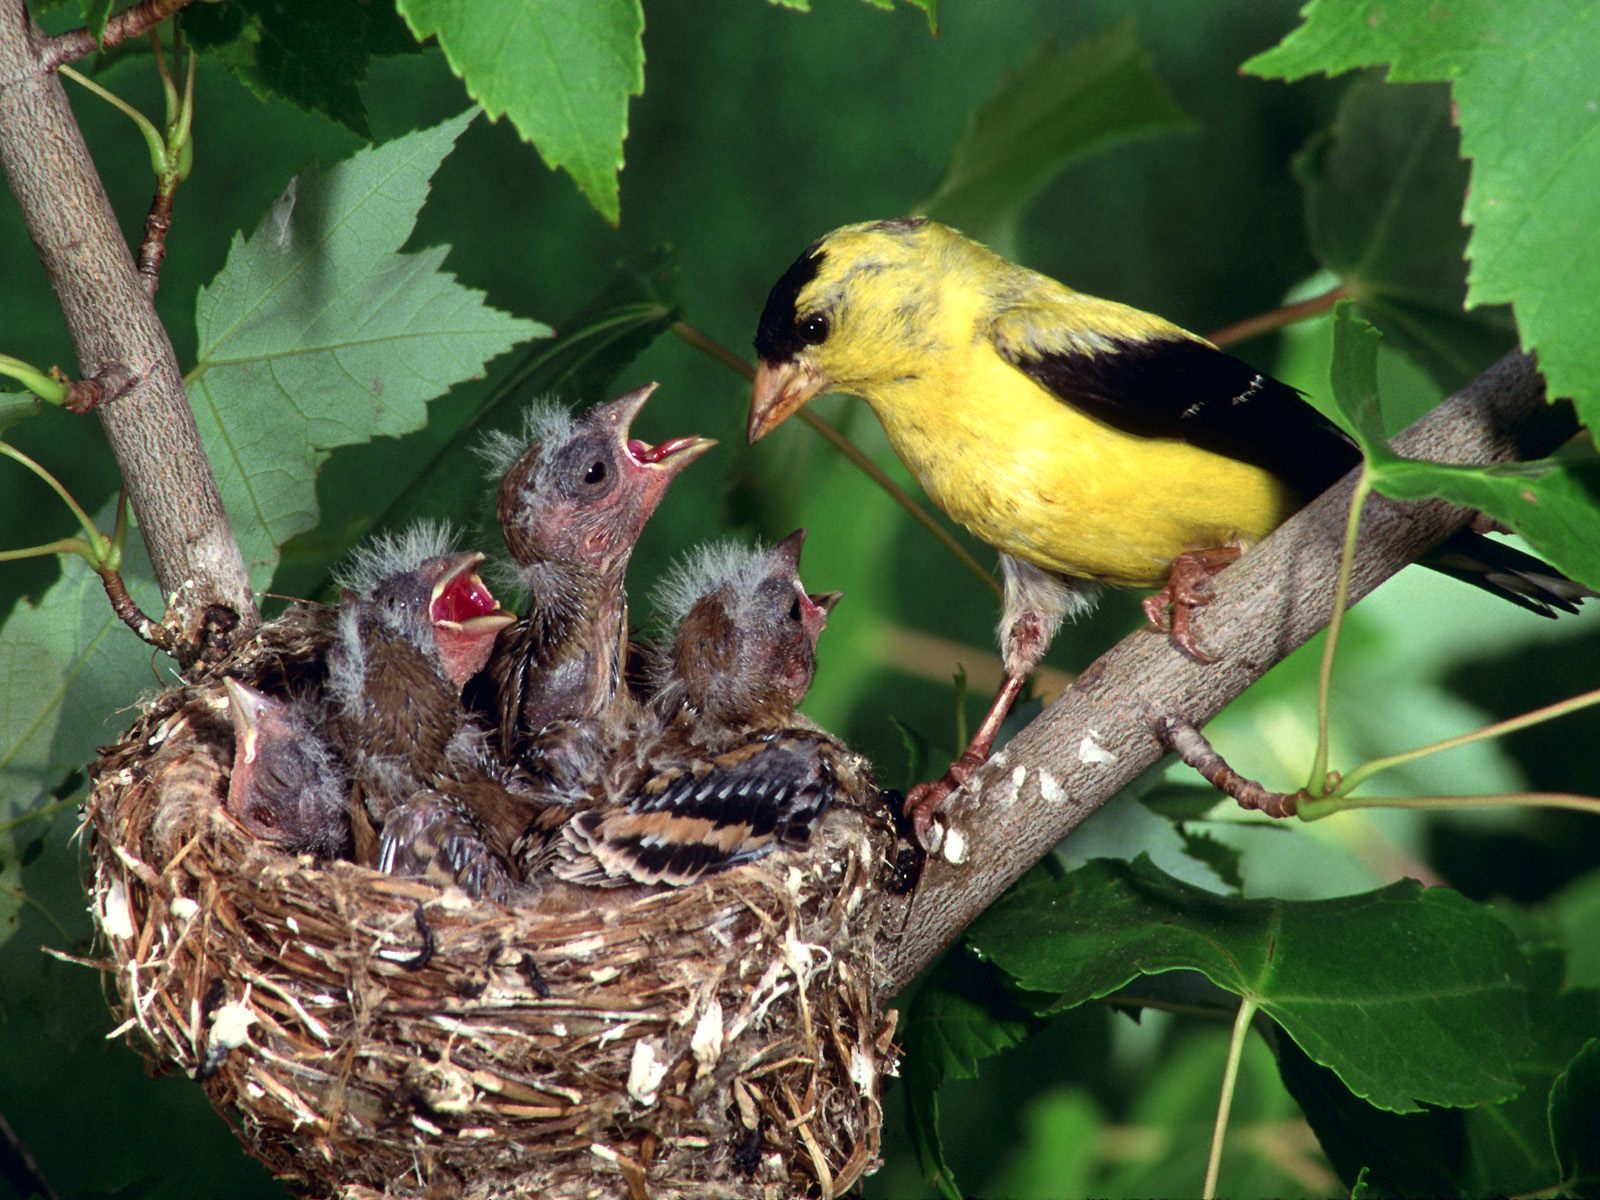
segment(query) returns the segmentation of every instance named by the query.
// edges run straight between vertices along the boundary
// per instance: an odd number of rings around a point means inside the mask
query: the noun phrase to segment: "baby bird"
[[[321,717],[305,700],[279,700],[228,676],[224,681],[235,738],[235,753],[225,807],[252,834],[293,854],[305,853],[332,858],[344,852],[351,836],[347,808],[348,781],[342,766],[320,731]]]
[[[816,644],[837,595],[808,596],[797,576],[803,530],[766,553],[721,545],[704,550],[668,580],[657,606],[679,617],[674,639],[658,653],[648,711],[613,755],[595,805],[566,821],[541,850],[540,864],[558,879],[591,886],[686,885],[710,873],[759,858],[779,846],[804,846],[822,813],[841,795],[860,795],[872,785],[865,761],[795,712],[814,675]]]
[[[549,405],[536,405],[528,412],[523,440],[493,437],[483,452],[499,475],[498,518],[517,573],[528,594],[527,613],[499,636],[485,674],[475,683],[471,702],[493,714],[501,758],[519,763],[538,786],[555,795],[580,785],[583,771],[575,764],[594,761],[610,738],[593,724],[627,694],[620,688],[626,650],[627,610],[624,581],[633,547],[674,476],[716,443],[703,437],[677,437],[653,446],[630,436],[630,425],[657,385],[650,384],[577,416]]]
[[[460,703],[461,687],[487,661],[495,636],[515,619],[496,602],[475,571],[484,555],[449,551],[447,530],[424,524],[398,537],[382,538],[361,552],[346,578],[336,643],[329,653],[330,731],[351,764],[356,787],[352,808],[358,861],[371,863],[376,855],[374,834],[393,809],[441,778],[455,775],[459,761],[472,760],[476,733]]]
[[[842,227],[817,240],[781,276],[769,294],[754,340],[759,358],[748,435],[754,443],[819,392],[840,391],[866,399],[895,451],[939,507],[1000,553],[1006,591],[1000,636],[1007,678],[987,717],[943,780],[914,789],[909,801],[919,838],[927,845],[931,816],[988,755],[1002,720],[1065,617],[1087,610],[1097,584],[1162,589],[1145,608],[1188,656],[1209,662],[1192,635],[1190,614],[1209,598],[1209,578],[1359,462],[1358,450],[1298,392],[1160,317],[1082,293],[1007,261],[953,230],[926,219],[897,219]],[[1533,557],[1465,532],[1448,542],[1434,565],[1544,615],[1572,609],[1586,591]]]

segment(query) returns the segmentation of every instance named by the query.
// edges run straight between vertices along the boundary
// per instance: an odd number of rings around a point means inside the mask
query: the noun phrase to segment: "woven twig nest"
[[[233,749],[220,673],[269,689],[295,683],[320,660],[314,621],[272,624],[214,676],[158,695],[95,766],[87,812],[94,898],[128,1034],[148,1057],[196,1076],[251,1150],[291,1186],[315,1196],[582,1196],[681,1197],[837,1195],[878,1163],[880,1082],[892,1049],[873,993],[871,893],[887,852],[887,835],[861,811],[836,807],[803,852],[777,855],[689,888],[669,889],[583,912],[545,913],[472,901],[460,892],[343,863],[294,858],[256,840],[222,808]]]

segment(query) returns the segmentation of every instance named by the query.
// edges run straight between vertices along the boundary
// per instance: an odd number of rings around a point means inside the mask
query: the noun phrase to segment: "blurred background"
[[[748,0],[646,3],[646,88],[631,105],[619,227],[610,227],[504,123],[476,120],[443,165],[410,246],[451,245],[446,267],[499,308],[571,331],[617,300],[650,300],[745,359],[767,288],[811,239],[842,223],[909,213],[935,191],[974,110],[1045,42],[1066,50],[1127,20],[1189,124],[1070,162],[1023,211],[1013,248],[1019,260],[1082,289],[1150,309],[1202,334],[1323,287],[1291,159],[1332,125],[1348,80],[1287,85],[1240,76],[1237,65],[1280,39],[1296,21],[1294,0],[1220,0],[1204,5],[1114,1],[945,0],[935,38],[920,11],[823,0],[807,15]],[[808,713],[871,755],[886,786],[942,769],[997,682],[996,596],[812,431],[793,420],[753,451],[743,445],[748,384],[682,340],[657,328],[554,382],[565,399],[583,406],[652,379],[662,386],[638,425],[647,440],[698,432],[722,443],[681,478],[644,536],[630,576],[636,621],[648,618],[650,583],[677,554],[709,536],[774,539],[805,525],[807,586],[846,592],[827,629]],[[18,894],[14,929],[0,932],[0,1110],[62,1196],[269,1197],[285,1193],[244,1156],[192,1082],[151,1078],[111,1029],[96,973],[39,953],[42,945],[86,955],[90,947],[70,801],[51,818],[10,823],[16,856],[0,883]],[[1196,1189],[1227,1026],[1151,1013],[1140,1023],[1094,1005],[1058,1020],[1039,1043],[942,1092],[948,1154],[978,1195],[1169,1194]],[[1474,727],[1580,691],[1600,657],[1600,619],[1538,620],[1441,578],[1410,570],[1360,606],[1347,632],[1336,682],[1334,763],[1350,764]],[[1600,909],[1596,881],[1544,903],[1596,860],[1593,828],[1563,816],[1493,813],[1430,819],[1365,812],[1289,833],[1219,811],[1206,829],[1240,850],[1245,895],[1336,896],[1407,875],[1514,902],[1528,930]],[[361,140],[323,118],[259,100],[213,62],[201,61],[193,176],[180,188],[158,303],[183,363],[194,361],[194,295],[300,168],[345,157]],[[287,546],[273,592],[325,598],[329,566],[371,531],[430,509],[408,480],[488,398],[548,385],[539,343],[491,363],[490,377],[433,402],[428,431],[331,453],[321,469],[322,525]],[[1337,1186],[1261,1045],[1249,1047],[1224,1178],[1237,1193],[1329,1195]],[[1582,716],[1397,772],[1384,790],[1590,789],[1600,716]],[[1315,738],[1315,644],[1280,667],[1211,726],[1212,738],[1238,768],[1279,787],[1298,787]],[[0,196],[0,349],[72,369],[71,346],[9,194]],[[378,141],[455,115],[467,102],[440,53],[375,59],[363,94]],[[1124,795],[1061,848],[1067,861],[1148,853],[1169,873],[1217,889],[1223,880],[1188,853],[1173,822]],[[12,434],[92,511],[116,493],[115,470],[96,425],[49,410]],[[68,90],[129,238],[136,241],[149,197],[147,155],[123,118],[79,89]],[[1117,595],[1056,640],[1041,688],[1048,695],[1139,621],[1136,595]],[[30,475],[0,469],[0,524],[6,545],[71,534],[71,517]],[[1326,387],[1327,329],[1317,320],[1235,350],[1310,393]],[[926,1195],[890,1090],[883,1171],[865,1185],[868,1197]],[[915,493],[864,404],[834,396],[811,406]],[[1396,414],[1421,412],[1443,394],[1440,377],[1385,351],[1384,394]],[[100,80],[149,113],[161,104],[146,57],[111,66]],[[40,559],[0,568],[0,612],[48,587],[57,567]],[[993,553],[950,527],[987,568]],[[1484,360],[1510,343],[1486,334]],[[1179,774],[1149,780],[1154,796]]]

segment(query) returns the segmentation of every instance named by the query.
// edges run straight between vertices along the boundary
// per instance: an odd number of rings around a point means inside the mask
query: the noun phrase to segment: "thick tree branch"
[[[1221,659],[1205,666],[1186,658],[1161,637],[1135,632],[1093,663],[1053,705],[1021,732],[953,800],[942,854],[929,862],[907,921],[886,920],[884,996],[901,989],[1014,881],[1097,809],[1166,754],[1150,714],[1171,714],[1199,727],[1288,653],[1328,624],[1354,472],[1215,579],[1215,599],[1199,618],[1200,637]],[[1540,456],[1553,450],[1573,430],[1570,413],[1545,404],[1543,381],[1530,358],[1511,354],[1394,442],[1403,455],[1446,462],[1482,463]],[[1439,502],[1400,504],[1375,495],[1364,513],[1351,583],[1352,603],[1469,521],[1471,513]]]
[[[205,614],[220,607],[238,614],[247,627],[257,622],[244,567],[199,438],[170,341],[137,270],[60,83],[43,58],[47,42],[27,13],[23,0],[0,0],[0,161],[62,309],[85,378],[98,378],[118,364],[134,381],[125,394],[97,411],[121,471],[159,582],[179,613],[181,641],[196,646],[205,631]]]

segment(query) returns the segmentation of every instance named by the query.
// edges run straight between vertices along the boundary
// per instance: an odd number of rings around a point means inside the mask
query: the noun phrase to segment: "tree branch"
[[[1328,624],[1355,471],[1215,579],[1215,598],[1201,616],[1203,642],[1222,656],[1214,665],[1195,664],[1164,639],[1140,631],[1126,638],[1089,667],[1040,717],[1020,732],[952,801],[942,855],[929,861],[907,921],[885,920],[882,994],[888,997],[903,987],[1013,882],[1096,810],[1165,755],[1150,714],[1171,714],[1198,728],[1278,661]],[[1557,447],[1574,429],[1570,411],[1545,404],[1543,381],[1530,357],[1509,355],[1394,441],[1400,454],[1445,462],[1482,463],[1541,456]],[[1352,603],[1469,521],[1472,513],[1438,502],[1402,504],[1374,495],[1363,516],[1351,583]]]
[[[125,394],[97,411],[118,464],[159,582],[178,612],[182,642],[197,646],[206,631],[206,612],[225,607],[251,628],[258,621],[243,564],[197,432],[172,346],[141,280],[63,90],[44,59],[48,43],[27,13],[23,0],[0,0],[0,161],[65,317],[84,378],[98,378],[118,364],[135,380]]]
[[[109,48],[145,33],[189,4],[192,0],[144,0],[107,20],[99,42],[88,28],[79,28],[44,40],[40,46],[38,61],[45,70],[52,71],[61,65],[89,55],[102,47]]]

